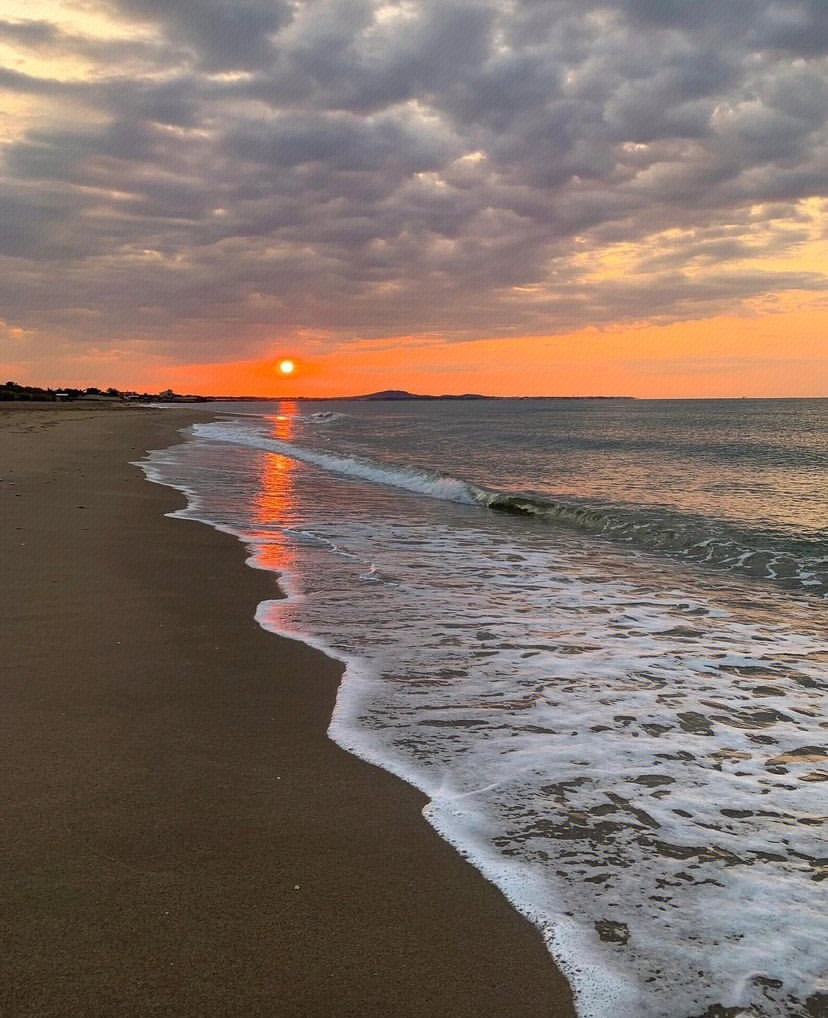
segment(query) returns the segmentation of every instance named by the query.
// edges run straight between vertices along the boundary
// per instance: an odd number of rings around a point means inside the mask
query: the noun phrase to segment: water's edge
[[[385,746],[367,738],[358,721],[365,694],[384,672],[361,656],[362,637],[350,646],[341,646],[337,629],[322,627],[321,636],[302,624],[301,604],[305,598],[301,572],[295,573],[284,560],[268,559],[268,539],[265,533],[252,539],[251,529],[239,530],[226,518],[210,516],[210,502],[203,503],[204,493],[195,480],[191,491],[179,478],[165,474],[159,463],[157,474],[149,452],[147,460],[134,464],[142,469],[147,479],[177,490],[185,496],[186,506],[167,515],[195,521],[236,538],[247,552],[245,563],[276,577],[278,594],[257,604],[254,619],[266,631],[312,648],[344,666],[326,734],[334,743],[352,755],[391,774],[418,790],[428,800],[421,813],[435,832],[505,896],[510,905],[540,931],[553,961],[567,978],[582,1018],[615,1013],[627,1016],[638,1014],[640,984],[633,971],[625,971],[623,965],[605,965],[585,936],[579,905],[569,902],[574,911],[565,914],[557,901],[549,901],[537,879],[524,865],[500,851],[476,829],[460,803],[459,812],[439,780],[436,785],[425,771],[419,772],[416,760],[384,752]],[[742,994],[726,993],[707,996],[707,1003],[718,998],[720,1003],[708,1008],[700,1018],[747,1018],[760,1012],[735,1006]],[[704,1008],[699,999],[683,1011],[687,1018]],[[182,432],[183,447],[193,438],[201,437],[196,429]],[[308,537],[303,531],[286,527],[281,533],[291,536]],[[372,576],[360,576],[359,580],[375,580]],[[364,616],[354,615],[360,624]]]
[[[435,832],[475,869],[486,881],[499,890],[515,912],[538,929],[552,961],[568,982],[578,1013],[579,984],[585,973],[559,953],[558,945],[563,943],[567,932],[554,924],[551,918],[535,909],[515,891],[522,878],[516,868],[514,881],[504,880],[503,859],[493,852],[472,852],[442,828],[432,808],[433,802],[422,782],[392,760],[370,752],[351,737],[349,727],[341,721],[345,699],[360,680],[361,663],[308,634],[281,629],[266,621],[269,606],[291,600],[291,578],[288,572],[274,570],[259,561],[255,545],[248,541],[234,528],[221,525],[198,514],[193,507],[195,494],[183,484],[175,484],[153,475],[152,465],[148,459],[133,462],[144,474],[147,481],[179,492],[185,496],[188,505],[164,514],[170,518],[190,521],[235,538],[245,550],[244,566],[266,572],[275,578],[276,596],[260,601],[254,613],[254,620],[266,633],[308,646],[343,668],[337,686],[335,705],[326,732],[327,737],[344,751],[369,764],[378,767],[418,791],[428,800],[421,812],[423,818]],[[147,450],[148,457],[158,450]]]

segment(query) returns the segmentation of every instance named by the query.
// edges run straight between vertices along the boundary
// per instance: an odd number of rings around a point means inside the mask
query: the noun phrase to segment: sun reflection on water
[[[257,543],[256,561],[259,566],[281,573],[290,568],[295,557],[280,528],[294,513],[296,498],[293,476],[297,465],[296,461],[280,454],[268,452],[262,455],[259,479],[259,489],[253,504],[253,517],[260,529],[255,536]],[[271,429],[271,436],[281,441],[290,441],[293,436],[297,407],[295,401],[283,401],[280,405],[280,413],[267,419]]]

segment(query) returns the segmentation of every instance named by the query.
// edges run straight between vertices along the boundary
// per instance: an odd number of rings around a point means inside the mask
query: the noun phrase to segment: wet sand
[[[176,429],[210,410],[199,406],[164,409],[71,406],[13,408],[0,404],[0,447],[2,656],[0,663],[0,755],[4,785],[0,821],[0,1015],[4,1018],[82,1018],[275,1016],[389,1018],[563,1018],[574,1014],[568,987],[551,962],[538,933],[472,868],[434,834],[420,815],[423,796],[393,777],[346,754],[325,737],[341,666],[302,644],[268,635],[252,619],[257,602],[277,594],[274,576],[244,567],[243,546],[203,525],[162,515],[184,502],[177,492],[149,483],[129,461],[174,442]]]

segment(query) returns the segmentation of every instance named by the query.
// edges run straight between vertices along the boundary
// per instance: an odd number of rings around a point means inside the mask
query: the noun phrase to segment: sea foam
[[[824,948],[828,933],[820,873],[820,819],[827,762],[819,747],[828,651],[810,601],[799,602],[770,587],[758,590],[595,541],[577,530],[559,532],[476,510],[475,487],[446,487],[460,499],[423,499],[435,477],[429,472],[403,471],[415,487],[401,488],[398,467],[315,449],[303,460],[292,442],[263,447],[261,433],[240,444],[235,424],[154,459],[155,477],[190,491],[190,514],[236,533],[250,545],[254,562],[278,569],[291,598],[261,605],[257,616],[265,627],[304,639],[348,663],[330,730],[340,744],[419,786],[428,796],[427,819],[543,930],[552,953],[570,977],[583,1018],[690,1018],[718,1005],[769,1018],[809,1015],[825,1003]],[[296,464],[282,498],[269,498],[267,518],[255,510],[269,456],[289,456]]]

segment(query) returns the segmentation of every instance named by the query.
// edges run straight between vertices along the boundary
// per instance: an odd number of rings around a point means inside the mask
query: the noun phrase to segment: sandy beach
[[[257,602],[277,594],[274,576],[244,567],[244,549],[235,539],[193,522],[164,517],[183,502],[177,492],[149,483],[129,461],[174,442],[176,430],[209,409],[175,408],[0,407],[0,497],[3,501],[2,552],[2,803],[0,887],[1,1018],[127,1018],[131,1016],[297,1016],[557,1018],[574,1015],[568,987],[551,962],[538,933],[421,818],[422,795],[386,773],[349,756],[325,737],[341,667],[305,645],[267,635],[252,619]]]

